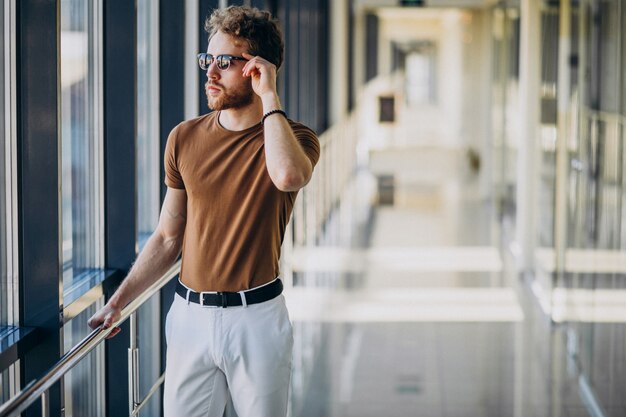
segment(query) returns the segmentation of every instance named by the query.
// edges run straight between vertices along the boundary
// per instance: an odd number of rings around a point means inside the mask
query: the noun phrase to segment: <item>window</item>
[[[6,208],[6,185],[0,188],[0,272],[1,276],[0,299],[0,326],[7,325],[7,314],[6,310],[8,294],[8,280],[6,268],[7,245]],[[6,58],[5,53],[7,49],[4,44],[5,39],[4,32],[5,25],[4,18],[4,10],[0,7],[0,48],[2,48],[3,65],[0,68],[0,91],[3,98],[0,103],[0,183],[5,184],[7,180],[6,171],[6,149],[7,137],[5,127],[5,119],[7,115],[5,111],[5,79],[4,74]]]
[[[17,239],[16,211],[15,140],[15,114],[13,110],[15,106],[13,83],[14,75],[14,14],[14,2],[6,1],[0,7],[0,45],[2,60],[0,67],[0,129],[0,327],[18,324],[17,314],[18,286],[16,243]]]
[[[156,227],[158,221],[160,202],[160,164],[158,72],[158,3],[151,0],[137,0],[137,164],[137,245],[140,251]],[[137,310],[137,344],[139,351],[139,397],[144,399],[160,375],[161,363],[160,321],[158,320],[160,309],[160,298],[158,293]],[[141,415],[152,416],[160,415],[161,390],[157,390],[142,410]]]
[[[16,395],[20,388],[19,383],[19,372],[20,362],[19,360],[12,364],[6,369],[0,372],[0,405]]]
[[[79,362],[64,377],[65,417],[72,417],[88,416],[93,417],[104,417],[106,411],[104,402],[105,394],[105,374],[104,343],[101,343],[91,352]],[[104,299],[102,298],[89,307],[63,326],[64,353],[66,353],[87,336],[92,331],[86,324],[87,320],[98,310],[104,306]]]
[[[158,113],[159,106],[158,85],[158,26],[158,5],[148,0],[138,0],[137,5],[137,135],[137,200],[138,204],[137,223],[137,233],[140,249],[155,229],[158,221],[160,200],[160,157]]]
[[[61,0],[61,131],[62,199],[63,286],[66,290],[88,270],[103,267],[103,190],[101,106],[101,15],[102,1]]]
[[[60,72],[61,94],[60,102],[61,138],[61,194],[63,282],[64,302],[70,303],[76,289],[93,278],[93,271],[104,266],[103,136],[102,121],[102,0],[87,1],[79,0],[60,0]],[[105,381],[104,344],[101,344],[64,376],[65,416],[104,416]],[[88,318],[105,304],[102,298],[63,325],[61,330],[63,346],[65,353],[88,335],[91,330],[86,324]]]

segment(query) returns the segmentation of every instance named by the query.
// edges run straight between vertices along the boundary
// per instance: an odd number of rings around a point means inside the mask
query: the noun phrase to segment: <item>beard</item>
[[[235,109],[247,106],[252,103],[254,91],[250,82],[244,83],[237,88],[227,89],[220,85],[215,85],[221,89],[219,95],[210,95],[208,92],[208,88],[211,84],[207,82],[205,85],[205,90],[207,97],[207,101],[208,107],[212,110],[218,110]]]

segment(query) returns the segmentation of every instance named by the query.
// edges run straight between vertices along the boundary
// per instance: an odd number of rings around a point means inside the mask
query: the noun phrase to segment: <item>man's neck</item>
[[[233,131],[239,131],[247,129],[259,123],[261,120],[263,113],[263,108],[261,103],[256,96],[250,105],[240,108],[222,110],[219,115],[219,122],[225,129]]]

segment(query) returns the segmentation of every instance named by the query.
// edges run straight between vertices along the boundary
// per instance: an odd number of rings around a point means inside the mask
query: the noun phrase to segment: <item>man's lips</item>
[[[214,85],[206,85],[206,87],[205,88],[208,93],[215,93],[220,91],[220,88]]]

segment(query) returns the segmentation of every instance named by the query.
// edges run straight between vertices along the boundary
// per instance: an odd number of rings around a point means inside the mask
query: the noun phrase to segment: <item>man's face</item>
[[[215,61],[207,68],[207,80],[205,87],[209,108],[216,110],[235,109],[247,106],[252,102],[254,92],[251,85],[251,79],[243,76],[242,71],[245,61],[235,60],[231,60],[229,69],[223,70],[218,69]],[[215,56],[225,54],[241,57],[243,52],[248,53],[247,44],[242,40],[219,31],[211,38],[206,52]]]

